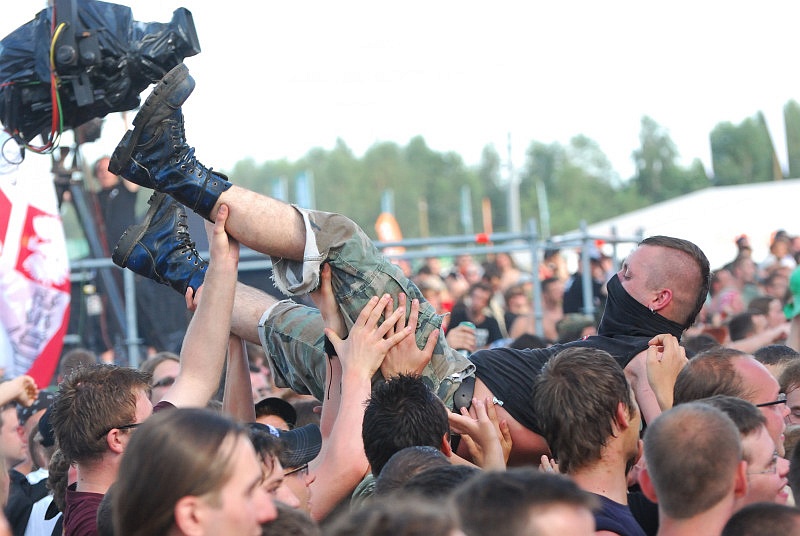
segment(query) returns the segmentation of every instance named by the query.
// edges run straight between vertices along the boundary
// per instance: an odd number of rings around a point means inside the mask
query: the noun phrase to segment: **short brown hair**
[[[67,458],[77,463],[98,459],[107,451],[107,444],[102,434],[109,429],[134,422],[136,410],[137,390],[149,394],[149,375],[135,369],[110,365],[95,365],[76,369],[60,386],[56,397],[51,406],[51,422],[59,447]]]
[[[733,490],[735,473],[742,458],[741,444],[739,433],[731,419],[719,409],[701,402],[690,402],[673,408],[663,413],[648,426],[644,438],[644,452],[647,462],[647,469],[655,489],[660,510],[673,519],[687,519],[710,509]]]
[[[572,347],[560,352],[546,363],[534,384],[533,395],[534,412],[553,455],[558,461],[562,472],[566,473],[587,466],[600,458],[603,447],[614,433],[613,427],[618,404],[622,403],[631,413],[635,414],[630,388],[623,370],[610,354],[602,350],[586,347]]]
[[[718,395],[726,395],[745,399],[749,399],[747,387],[735,370],[734,359],[750,358],[748,354],[735,349],[720,346],[704,351],[693,357],[677,376],[674,388],[674,405]]]

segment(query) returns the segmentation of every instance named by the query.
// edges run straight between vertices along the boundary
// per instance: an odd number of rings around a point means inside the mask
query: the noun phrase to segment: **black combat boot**
[[[196,291],[203,282],[208,263],[199,256],[189,235],[185,209],[165,193],[154,192],[149,201],[150,207],[142,223],[130,226],[121,237],[112,255],[112,259],[115,264],[162,284],[169,285],[184,296],[188,287]]]
[[[180,203],[192,209],[206,219],[211,220],[210,214],[220,195],[231,186],[226,177],[202,165],[194,156],[194,149],[188,146],[185,139],[184,124],[181,106],[193,91],[195,84],[185,65],[181,63],[166,74],[148,97],[133,122],[135,128],[127,132],[112,154],[109,165],[110,171],[142,186],[169,194]]]

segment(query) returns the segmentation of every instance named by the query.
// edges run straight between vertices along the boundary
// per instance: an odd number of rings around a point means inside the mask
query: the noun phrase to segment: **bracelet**
[[[329,359],[331,359],[338,356],[338,355],[334,346],[326,334],[324,337],[324,350],[327,355]]]

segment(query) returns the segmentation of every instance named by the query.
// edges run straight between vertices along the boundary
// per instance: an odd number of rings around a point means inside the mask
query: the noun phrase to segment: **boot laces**
[[[187,221],[187,215],[184,210],[180,210],[177,226],[177,233],[180,246],[180,252],[184,254],[188,253],[187,258],[189,260],[194,260],[194,264],[198,266],[202,261],[196,249],[196,245],[194,241],[192,241],[189,233]]]

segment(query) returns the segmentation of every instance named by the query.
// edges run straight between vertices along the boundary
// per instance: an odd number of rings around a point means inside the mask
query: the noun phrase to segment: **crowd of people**
[[[136,369],[102,362],[91,351],[75,350],[63,355],[54,389],[40,388],[26,375],[0,383],[0,450],[9,478],[5,500],[6,533],[33,535],[301,534],[306,535],[590,535],[792,534],[800,532],[800,511],[794,507],[793,492],[800,492],[800,366],[797,323],[800,316],[800,274],[791,263],[792,239],[778,232],[770,259],[757,265],[743,240],[733,262],[713,271],[701,249],[685,239],[661,236],[646,237],[619,266],[599,251],[589,252],[595,317],[572,303],[583,295],[581,274],[569,274],[558,251],[548,251],[534,272],[522,271],[506,253],[480,262],[463,255],[446,271],[434,258],[410,274],[381,255],[363,231],[345,216],[296,207],[242,188],[198,162],[186,139],[182,107],[195,85],[183,63],[159,81],[110,159],[109,171],[153,192],[145,219],[124,231],[111,256],[118,265],[179,291],[192,315],[178,354],[161,350]],[[239,243],[271,256],[274,284],[287,298],[282,300],[238,281]],[[201,259],[185,225],[187,207],[206,219],[210,258]],[[532,314],[532,277],[541,279],[543,317]]]

